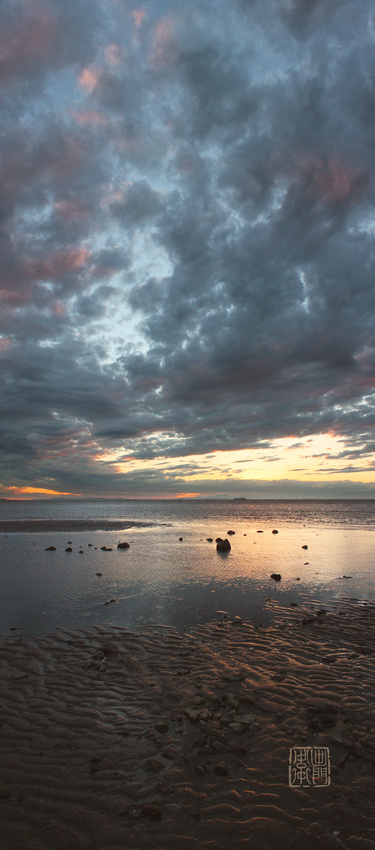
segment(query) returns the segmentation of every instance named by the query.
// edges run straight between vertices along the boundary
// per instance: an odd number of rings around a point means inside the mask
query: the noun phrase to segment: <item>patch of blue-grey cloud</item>
[[[374,338],[373,233],[374,150],[373,141],[375,15],[366,2],[287,0],[141,3],[77,2],[72,8],[59,0],[7,1],[0,12],[2,102],[0,184],[1,313],[0,317],[2,486],[21,484],[75,492],[143,492],[163,491],[166,474],[159,470],[152,479],[111,469],[100,459],[108,452],[145,460],[255,447],[275,438],[333,431],[344,439],[340,460],[373,455],[375,342]],[[75,466],[74,481],[68,482],[73,457]],[[214,492],[202,479],[203,492]]]

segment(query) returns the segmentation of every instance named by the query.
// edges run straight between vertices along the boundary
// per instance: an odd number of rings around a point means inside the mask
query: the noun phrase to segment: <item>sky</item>
[[[374,174],[375,152],[375,11],[369,0],[156,0],[139,4],[121,0],[1,0],[0,23],[0,498],[29,498],[66,495],[137,498],[202,497],[298,498],[375,497],[375,245]]]

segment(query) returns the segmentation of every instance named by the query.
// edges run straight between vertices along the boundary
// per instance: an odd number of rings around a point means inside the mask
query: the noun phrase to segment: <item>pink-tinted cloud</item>
[[[136,27],[140,27],[145,17],[145,12],[141,7],[140,9],[136,9],[132,10],[132,16]]]
[[[3,31],[0,38],[0,81],[6,82],[10,78],[22,72],[37,60],[37,64],[54,52],[58,38],[58,30],[52,8],[39,0],[29,0],[24,5],[26,13],[24,18]]]
[[[87,94],[91,94],[96,86],[101,76],[101,72],[99,68],[93,65],[88,66],[81,73],[78,78],[80,84]]]
[[[61,218],[68,221],[81,220],[87,218],[88,210],[83,203],[76,200],[67,199],[56,202],[54,205],[55,213]]]
[[[72,248],[57,252],[44,260],[26,263],[26,267],[30,278],[34,280],[51,280],[82,268],[85,266],[90,256],[90,252],[84,248]]]
[[[80,126],[91,127],[97,126],[101,125],[102,126],[108,123],[107,119],[104,113],[97,110],[85,110],[81,111],[74,111],[70,113],[74,119]]]
[[[114,44],[108,44],[105,49],[105,58],[107,63],[112,66],[119,66],[126,56],[126,52],[124,48],[118,45]]]
[[[8,337],[2,337],[4,338],[0,338],[0,354],[4,353],[9,347],[12,343],[12,339]]]
[[[173,64],[175,58],[176,48],[176,28],[172,19],[168,17],[162,17],[157,23],[154,30],[150,61],[151,66],[157,69]]]

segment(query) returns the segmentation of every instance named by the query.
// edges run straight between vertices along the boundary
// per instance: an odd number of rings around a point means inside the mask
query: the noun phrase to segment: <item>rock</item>
[[[298,604],[295,602],[291,602],[290,605],[292,607],[298,607]]]
[[[298,577],[297,576],[296,581],[300,581],[300,577]]]
[[[197,765],[194,769],[195,773],[199,776],[203,776],[206,772],[206,768],[202,765]]]
[[[103,604],[108,605],[113,603],[116,603],[116,600],[114,599],[112,599],[108,601]]]
[[[113,549],[112,548],[108,548],[105,546],[103,546],[99,548],[103,551],[113,551]]]
[[[163,721],[158,721],[155,725],[156,732],[157,731],[161,733],[167,732],[169,728],[168,723],[167,723]]]
[[[227,539],[223,540],[219,537],[216,542],[217,542],[217,551],[223,552],[231,550],[231,546],[229,540]]]
[[[276,574],[274,573],[270,575],[271,578],[276,581],[280,581],[281,579],[281,574]]]
[[[195,696],[192,701],[193,705],[197,706],[198,705],[202,705],[204,704],[204,700],[203,697],[199,696]]]
[[[163,815],[161,808],[157,805],[147,804],[142,807],[141,812],[143,817],[147,817],[151,818],[155,820],[160,820]]]
[[[243,622],[241,617],[237,615],[233,618],[233,625],[241,625],[242,623]]]
[[[264,533],[263,530],[257,530],[257,533]]]
[[[243,714],[241,715],[237,715],[236,719],[236,723],[237,722],[246,726],[250,726],[253,723],[254,719],[254,715],[248,714]]]
[[[79,554],[84,554],[84,552],[81,548],[79,551]]]
[[[47,551],[56,551],[56,547],[51,545],[51,546],[48,547],[44,550]]]
[[[216,775],[225,776],[228,774],[228,768],[225,762],[221,762],[214,765],[214,771]]]
[[[179,542],[182,542],[183,541],[183,537],[180,537],[179,540]]]
[[[278,534],[279,533],[278,530],[274,530],[273,529],[272,534]]]
[[[161,770],[164,766],[164,764],[158,759],[152,758],[148,758],[150,759],[147,759],[144,765],[144,770],[148,772],[157,772]]]
[[[117,549],[122,549],[122,550],[130,548],[130,544],[126,542],[121,542],[117,544]]]
[[[235,531],[234,530],[231,530],[227,531],[227,534],[230,535],[234,535],[235,533]]]
[[[102,575],[102,573],[101,572],[97,572],[96,575],[97,576],[101,577]]]
[[[302,546],[301,548],[305,550],[309,549],[308,548],[308,545],[302,545]]]
[[[209,537],[205,539],[208,541],[206,542],[211,542],[209,543],[213,542],[213,538]]]
[[[202,710],[204,711],[200,711],[198,715],[198,720],[201,721],[206,721],[211,720],[213,716],[212,713],[206,710]]]
[[[72,547],[70,547],[68,546],[65,550],[66,552],[71,553],[72,551]]]
[[[238,733],[243,731],[243,726],[239,723],[235,721],[228,723],[229,726],[232,730],[233,731]]]
[[[200,713],[199,709],[195,709],[187,708],[183,710],[185,714],[192,722],[197,722],[198,720],[198,716]]]

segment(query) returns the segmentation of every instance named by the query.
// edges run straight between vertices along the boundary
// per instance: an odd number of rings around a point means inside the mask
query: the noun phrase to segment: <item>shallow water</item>
[[[145,624],[165,623],[182,629],[221,616],[217,611],[224,611],[266,625],[271,619],[276,606],[267,604],[269,599],[290,610],[291,603],[338,605],[343,598],[350,597],[360,601],[375,599],[374,542],[375,501],[180,501],[79,500],[66,502],[0,502],[1,589],[0,600],[0,632],[7,634],[11,628],[21,629],[28,634],[46,634],[57,626],[76,627],[113,624],[134,627]],[[206,538],[226,537],[231,528],[236,532],[230,538],[232,548],[228,555],[217,554],[215,542],[209,543]],[[124,520],[125,530],[101,530],[95,526]],[[127,540],[131,547],[126,551],[117,550],[117,542]],[[79,521],[81,530],[61,531],[61,522],[67,529]],[[281,574],[280,583],[270,578],[271,572]],[[70,540],[73,553],[64,552]],[[38,531],[40,520],[48,530]],[[111,552],[101,551],[103,545],[112,548]],[[53,544],[57,551],[44,551]],[[17,522],[16,526],[3,525],[10,522]]]

